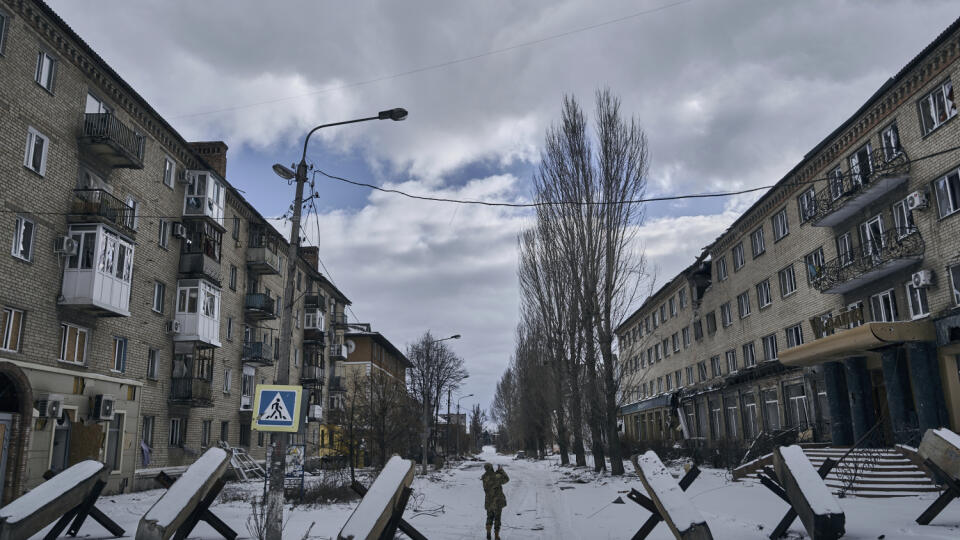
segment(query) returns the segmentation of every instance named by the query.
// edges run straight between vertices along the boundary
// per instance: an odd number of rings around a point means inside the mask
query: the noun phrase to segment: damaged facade
[[[935,427],[960,428],[960,149],[953,85],[960,77],[960,19],[883,86],[851,118],[834,131],[705,250],[697,261],[661,288],[617,328],[623,424],[627,434],[644,441],[696,440],[717,447],[726,441],[744,448],[762,434],[792,432],[801,440],[831,441],[835,445],[853,445],[880,421],[877,444],[916,443],[925,429]]]

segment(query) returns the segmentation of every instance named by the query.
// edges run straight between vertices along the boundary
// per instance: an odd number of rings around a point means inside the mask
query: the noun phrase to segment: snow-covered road
[[[504,487],[508,503],[503,513],[503,539],[630,539],[650,514],[628,499],[625,494],[632,487],[642,491],[642,485],[629,464],[627,476],[616,478],[575,467],[561,467],[555,458],[540,461],[518,460],[496,454],[490,447],[479,458],[504,467],[511,479]],[[482,484],[482,461],[471,461],[454,468],[415,477],[414,493],[404,517],[431,540],[483,538],[485,517]],[[725,471],[705,469],[688,492],[708,523],[715,539],[764,539],[788,507],[773,495],[755,482],[730,482]],[[914,539],[943,540],[960,538],[960,502],[955,501],[929,526],[919,526],[913,521],[935,497],[927,495],[915,498],[885,499],[846,498],[839,501],[846,515],[846,539]],[[303,507],[286,507],[284,537],[299,540],[310,530],[308,538],[323,539],[335,538],[356,503]],[[139,519],[162,492],[157,490],[102,498],[97,506],[122,525],[132,537]],[[237,531],[242,539],[251,537],[246,525],[251,505],[238,501],[217,503],[213,511]],[[80,537],[107,538],[104,530],[92,520],[86,520]],[[201,523],[189,538],[214,540],[220,537],[206,524]],[[662,523],[650,536],[651,540],[673,538]],[[261,483],[247,483],[241,487],[256,495],[263,488]],[[802,538],[802,525],[797,520],[790,531],[794,538]],[[619,498],[624,504],[613,503]]]

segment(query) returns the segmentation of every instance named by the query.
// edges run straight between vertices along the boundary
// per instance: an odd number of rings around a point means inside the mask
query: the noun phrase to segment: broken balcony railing
[[[907,180],[911,162],[901,149],[891,156],[888,149],[879,148],[868,153],[869,158],[840,176],[829,178],[828,186],[816,193],[812,207],[803,210],[815,226],[834,226],[856,213],[860,209],[873,202]]]
[[[914,228],[896,228],[873,237],[864,244],[854,246],[848,251],[818,267],[812,266],[808,269],[815,287],[822,293],[844,293],[899,270],[922,259],[925,247],[920,233]]]

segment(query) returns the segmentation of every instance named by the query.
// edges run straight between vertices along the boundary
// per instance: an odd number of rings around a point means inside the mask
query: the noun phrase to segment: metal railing
[[[274,314],[275,312],[274,308],[275,302],[272,297],[264,293],[247,293],[245,299],[245,309],[249,311],[257,311],[269,314]]]
[[[347,325],[348,321],[346,313],[340,313],[338,314],[334,313],[329,315],[332,325]]]
[[[879,269],[890,261],[922,257],[925,250],[924,242],[918,230],[914,228],[896,228],[885,232],[878,237],[874,237],[867,244],[853,245],[850,251],[826,262],[821,266],[808,269],[814,277],[813,284],[821,292],[829,290],[836,286]]]
[[[135,234],[133,227],[134,210],[123,201],[102,189],[76,189],[70,214],[77,216],[95,217],[106,221],[122,229],[129,234]]]
[[[171,377],[171,399],[175,400],[210,401],[212,395],[211,386],[211,380],[192,377]]]
[[[242,349],[242,360],[245,362],[255,362],[263,364],[272,364],[274,357],[273,348],[270,342],[263,341],[258,342],[244,342]]]
[[[805,209],[805,213],[809,216],[812,221],[816,222],[835,211],[851,197],[869,188],[870,184],[881,178],[888,177],[899,177],[907,175],[910,169],[910,163],[905,153],[901,150],[893,156],[888,158],[884,149],[880,148],[870,152],[870,162],[867,166],[861,165],[859,172],[850,170],[838,178],[829,178],[827,187],[817,192],[815,196],[814,207]]]
[[[106,141],[117,147],[129,157],[142,164],[143,159],[144,137],[124,124],[111,113],[87,113],[84,118],[83,131],[83,136],[96,140]]]

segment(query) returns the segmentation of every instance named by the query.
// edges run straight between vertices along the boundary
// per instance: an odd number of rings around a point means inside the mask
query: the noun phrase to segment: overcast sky
[[[365,116],[400,105],[411,112],[406,122],[374,122],[324,130],[312,139],[307,161],[332,174],[421,194],[503,201],[526,200],[546,127],[558,117],[562,95],[575,94],[589,111],[595,89],[606,85],[622,97],[624,112],[637,116],[647,133],[651,147],[650,194],[673,194],[747,188],[773,184],[960,14],[955,1],[812,1],[796,2],[691,0],[403,2],[282,2],[169,0],[146,2],[53,0],[51,6],[188,140],[223,140],[229,145],[227,177],[267,216],[281,216],[290,206],[294,190],[270,171],[270,164],[298,161],[304,134],[314,125]],[[402,349],[428,328],[437,336],[464,335],[452,347],[465,358],[471,376],[463,392],[488,407],[496,381],[510,358],[518,309],[515,235],[530,219],[529,212],[412,201],[317,177],[319,215],[303,224],[335,283],[352,299],[355,316],[378,329]],[[739,197],[723,200],[650,204],[640,238],[663,281],[685,266],[755,198]]]

